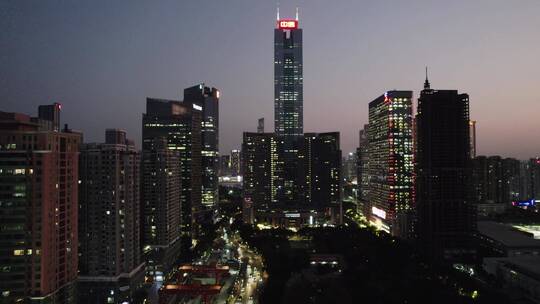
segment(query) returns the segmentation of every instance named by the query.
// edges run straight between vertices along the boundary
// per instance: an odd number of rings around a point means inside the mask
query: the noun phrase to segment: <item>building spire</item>
[[[296,21],[300,20],[299,19],[299,9],[300,8],[296,7]]]
[[[428,69],[427,65],[425,69],[426,73],[426,77],[424,85],[424,89],[427,90],[431,89],[430,88],[430,84],[428,78]]]
[[[277,19],[275,19],[279,21],[280,17],[279,12],[279,4],[278,2],[277,11]]]

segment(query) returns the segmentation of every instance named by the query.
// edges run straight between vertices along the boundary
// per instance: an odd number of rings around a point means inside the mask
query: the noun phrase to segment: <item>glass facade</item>
[[[275,127],[275,131],[278,135],[291,136],[301,136],[303,133],[303,88],[302,29],[297,28],[291,29],[284,29],[276,28],[274,32],[274,87],[275,85],[274,100],[275,106],[274,111]]]

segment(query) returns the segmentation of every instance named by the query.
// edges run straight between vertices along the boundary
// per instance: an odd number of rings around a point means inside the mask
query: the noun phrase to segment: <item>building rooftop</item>
[[[488,258],[488,260],[493,260],[504,265],[509,268],[526,275],[537,280],[540,280],[540,256],[519,256],[521,257],[497,258]]]
[[[512,225],[508,224],[499,223],[491,221],[480,221],[477,226],[479,233],[492,239],[499,242],[508,247],[540,247],[540,239],[535,239],[533,235],[529,233],[516,229]]]

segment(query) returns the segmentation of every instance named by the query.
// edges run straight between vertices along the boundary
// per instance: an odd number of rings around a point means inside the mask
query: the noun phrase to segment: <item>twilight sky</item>
[[[181,99],[183,88],[202,82],[220,89],[222,93],[220,108],[220,147],[223,154],[241,145],[242,131],[256,131],[257,118],[265,116],[267,132],[273,130],[273,29],[275,25],[276,0],[76,1],[47,1],[1,0],[0,8],[0,110],[37,114],[37,105],[58,101],[64,104],[62,122],[84,132],[85,141],[103,141],[105,127],[124,128],[140,147],[141,123],[146,97]],[[293,17],[296,5],[300,7],[300,25],[304,30],[304,131],[341,131],[343,154],[354,150],[358,143],[358,131],[367,121],[368,103],[387,89],[414,90],[416,99],[424,81],[424,66],[429,66],[431,86],[436,89],[457,89],[470,94],[472,119],[477,120],[478,154],[525,158],[540,155],[540,33],[540,0],[420,0],[371,1],[349,0],[280,0],[281,17]]]

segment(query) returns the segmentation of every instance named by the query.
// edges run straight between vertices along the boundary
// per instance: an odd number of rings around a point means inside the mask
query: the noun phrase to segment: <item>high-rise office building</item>
[[[532,188],[531,186],[532,192],[532,198],[539,199],[540,199],[540,158],[532,158],[531,160],[530,158],[531,170],[531,180]]]
[[[166,149],[178,152],[180,161],[180,167],[182,179],[181,184],[181,198],[182,202],[181,221],[182,233],[187,234],[192,234],[196,227],[192,224],[196,223],[201,206],[202,173],[201,166],[201,123],[202,111],[201,107],[196,104],[185,103],[178,101],[148,98],[146,106],[146,112],[143,116],[143,129],[142,133],[143,139],[143,157],[145,151],[156,151],[152,144],[156,144],[155,138],[166,138]],[[146,202],[143,201],[143,209]]]
[[[259,118],[258,121],[257,132],[260,133],[264,133],[265,128],[264,123],[264,118]]]
[[[143,252],[147,264],[146,269],[147,275],[153,277],[158,280],[163,278],[164,273],[168,272],[177,260],[180,254],[181,223],[184,214],[182,209],[184,201],[182,201],[183,179],[181,168],[182,163],[180,153],[171,147],[167,137],[146,137],[144,142],[145,146],[142,152],[142,159],[141,168],[142,172],[141,191],[141,214],[141,229]],[[163,124],[173,124],[172,120],[168,122],[162,121]]]
[[[471,158],[475,158],[477,153],[476,142],[476,123],[478,123],[474,120],[470,120],[469,123],[470,143]]]
[[[297,137],[303,135],[303,70],[302,47],[302,29],[299,28],[298,21],[298,13],[295,19],[280,19],[278,13],[277,25],[274,31],[274,107],[275,133],[281,136],[292,137]]]
[[[79,174],[79,258],[78,303],[113,303],[132,302],[134,292],[144,283],[144,264],[141,258],[140,233],[141,226],[140,219],[140,156],[132,141],[127,139],[125,130],[106,129],[106,143],[91,143],[82,145],[80,155]]]
[[[220,168],[219,172],[219,176],[226,176],[231,175],[231,156],[229,155],[220,155],[219,160],[220,158],[219,168]]]
[[[359,146],[357,150],[357,188],[358,186],[357,195],[357,202],[361,205],[361,209],[364,214],[367,215],[369,214],[369,210],[364,210],[364,205],[367,200],[368,195],[369,191],[369,176],[368,172],[369,160],[369,143],[367,133],[369,128],[369,124],[365,124],[363,129],[359,131]]]
[[[302,184],[305,194],[306,204],[313,207],[318,207],[327,206],[331,204],[341,203],[342,185],[341,163],[342,153],[340,149],[340,136],[339,132],[331,132],[327,133],[306,133],[304,136],[304,144],[301,151],[303,162],[303,170],[305,178]]]
[[[278,204],[283,195],[283,146],[283,139],[274,133],[257,133],[245,132],[243,135],[242,154],[243,180],[243,192],[244,200],[252,202],[256,208],[264,209],[268,209]]]
[[[455,90],[432,90],[427,79],[418,101],[418,112],[416,117],[417,137],[416,176],[417,216],[418,220],[417,231],[420,242],[425,248],[428,256],[436,260],[441,258],[450,259],[460,259],[474,252],[470,248],[471,236],[476,229],[476,216],[475,207],[470,196],[471,171],[470,156],[469,111],[469,96],[465,94],[460,94]]]
[[[412,91],[389,91],[369,103],[369,124],[367,133],[369,145],[368,151],[369,161],[368,173],[370,182],[367,196],[369,219],[377,225],[394,235],[406,238],[411,236],[413,219],[413,158],[412,135]]]
[[[302,145],[303,127],[303,77],[302,32],[298,23],[298,11],[295,19],[280,19],[278,11],[277,23],[274,32],[274,121],[275,133],[283,138],[284,144],[283,159],[285,163],[283,176],[284,182],[282,191],[283,195],[283,202],[289,205],[293,205],[304,200],[302,185],[300,181],[303,177],[299,156],[300,145]]]
[[[220,91],[215,88],[206,87],[203,83],[192,87],[184,89],[184,103],[189,103],[202,109],[201,144],[201,158],[202,180],[202,187],[201,200],[202,206],[212,208],[218,201],[218,182],[219,160],[219,105]]]
[[[78,176],[79,146],[83,135],[67,129],[57,131],[54,123],[49,124],[50,128],[46,129],[34,119],[24,114],[0,112],[0,210],[0,265],[0,303],[76,303],[75,292],[78,258],[77,218],[78,214]]]
[[[352,152],[351,152],[347,154],[347,156],[343,158],[343,164],[342,171],[343,179],[349,183],[354,182],[357,178],[357,154]]]
[[[236,150],[231,150],[230,156],[231,166],[231,175],[235,176],[239,176],[243,174],[242,171],[242,157],[241,150],[238,150],[234,149]]]

